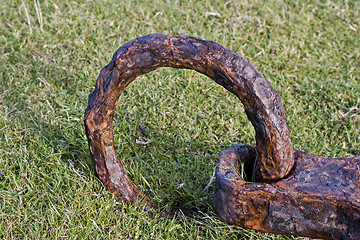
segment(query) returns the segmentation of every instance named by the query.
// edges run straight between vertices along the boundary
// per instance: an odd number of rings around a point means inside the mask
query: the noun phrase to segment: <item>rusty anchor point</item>
[[[242,145],[234,145],[221,154],[216,175],[214,202],[214,209],[227,222],[258,231],[329,239],[360,239],[360,156],[351,158],[326,158],[302,152],[292,148],[285,111],[278,94],[252,64],[238,54],[215,42],[184,35],[151,34],[134,40],[120,47],[115,53],[110,63],[102,69],[96,83],[95,89],[89,96],[88,106],[85,112],[85,127],[92,159],[98,176],[107,189],[119,198],[129,202],[140,201],[149,208],[157,208],[156,204],[144,193],[132,184],[115,149],[112,124],[114,111],[121,92],[138,76],[162,67],[185,68],[195,70],[206,75],[238,97],[244,106],[246,114],[256,131],[256,146]],[[245,177],[256,180],[254,182],[245,181]]]

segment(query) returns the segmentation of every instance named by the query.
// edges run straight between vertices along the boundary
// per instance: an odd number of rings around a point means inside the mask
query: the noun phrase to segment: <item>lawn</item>
[[[293,238],[254,232],[226,224],[212,211],[213,184],[206,188],[216,168],[219,154],[234,143],[255,144],[255,131],[247,119],[240,101],[210,79],[194,71],[163,68],[137,78],[120,97],[114,120],[114,133],[117,150],[132,181],[166,210],[182,207],[200,210],[197,218],[169,219],[150,215],[137,204],[131,205],[123,203],[107,192],[96,176],[91,161],[84,129],[83,118],[88,96],[93,91],[100,69],[110,62],[113,54],[119,47],[135,38],[152,33],[186,34],[218,42],[245,57],[263,74],[280,94],[287,116],[294,148],[328,157],[348,157],[360,155],[360,1],[246,1],[144,0],[70,1],[46,0],[23,1],[1,0],[0,8],[0,239],[289,239]],[[144,135],[144,129],[152,142],[146,145],[137,144],[136,140]]]

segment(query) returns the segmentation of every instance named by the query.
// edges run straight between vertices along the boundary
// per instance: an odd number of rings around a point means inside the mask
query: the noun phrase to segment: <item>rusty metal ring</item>
[[[127,175],[123,165],[116,152],[114,143],[113,130],[113,117],[115,108],[121,93],[137,76],[147,73],[161,67],[167,67],[193,69],[209,77],[239,98],[244,106],[246,114],[256,131],[257,155],[257,160],[255,168],[255,181],[273,182],[283,178],[289,173],[294,164],[293,151],[289,135],[288,125],[284,109],[278,94],[271,86],[264,76],[259,73],[251,63],[233,51],[213,41],[208,41],[185,35],[177,35],[151,34],[134,40],[120,47],[115,53],[110,63],[102,69],[97,79],[95,90],[89,96],[88,106],[85,112],[85,127],[92,159],[98,176],[108,190],[120,198],[132,202],[138,199],[145,200],[149,205],[154,206],[148,196],[133,185]]]

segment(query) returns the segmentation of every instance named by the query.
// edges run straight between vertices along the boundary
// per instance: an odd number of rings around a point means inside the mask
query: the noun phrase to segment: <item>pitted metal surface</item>
[[[214,200],[214,209],[225,221],[258,231],[330,239],[360,239],[360,157],[335,159],[322,157],[293,150],[289,134],[288,125],[284,109],[279,96],[264,76],[259,73],[254,66],[241,56],[218,43],[184,35],[151,34],[134,40],[122,46],[116,51],[110,63],[102,69],[97,79],[95,89],[89,96],[89,100],[84,119],[89,148],[97,174],[108,190],[119,198],[128,202],[141,201],[149,208],[156,209],[157,205],[131,182],[115,149],[113,130],[113,117],[115,108],[121,93],[136,77],[162,67],[168,67],[192,69],[206,75],[238,97],[244,106],[247,117],[255,128],[256,136],[256,146],[235,145],[222,153],[217,170]],[[239,172],[242,165],[242,172],[256,182],[244,181]]]

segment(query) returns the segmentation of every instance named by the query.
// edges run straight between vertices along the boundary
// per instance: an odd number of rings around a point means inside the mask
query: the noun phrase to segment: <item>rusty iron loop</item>
[[[98,176],[105,185],[107,189],[123,199],[132,202],[138,199],[143,199],[153,205],[148,197],[132,184],[115,149],[113,133],[113,117],[115,108],[121,93],[137,76],[150,72],[161,67],[166,67],[192,69],[209,77],[239,98],[244,106],[246,114],[256,131],[257,159],[255,170],[255,180],[259,182],[275,182],[285,177],[291,170],[294,163],[293,150],[289,134],[287,119],[279,95],[271,86],[265,77],[258,72],[252,64],[235,52],[215,42],[185,35],[175,35],[151,34],[134,40],[120,47],[115,53],[110,63],[102,69],[97,79],[95,89],[89,96],[88,106],[85,112],[85,126],[91,155]]]
[[[208,76],[240,99],[244,106],[246,114],[256,131],[256,146],[244,145],[235,145],[222,152],[216,174],[214,201],[214,210],[227,222],[251,229],[266,232],[329,239],[360,239],[360,156],[351,158],[327,158],[294,150],[290,141],[287,121],[282,103],[278,94],[252,64],[236,53],[218,43],[184,35],[151,34],[134,40],[120,47],[115,53],[110,63],[102,69],[96,83],[95,89],[89,96],[88,106],[85,112],[85,127],[91,155],[97,174],[108,190],[121,199],[131,202],[139,200],[148,208],[158,208],[148,196],[132,184],[118,155],[115,150],[112,122],[115,108],[121,93],[136,77],[162,67],[185,68],[195,70]],[[255,175],[256,182],[249,182],[244,179],[250,176]]]

